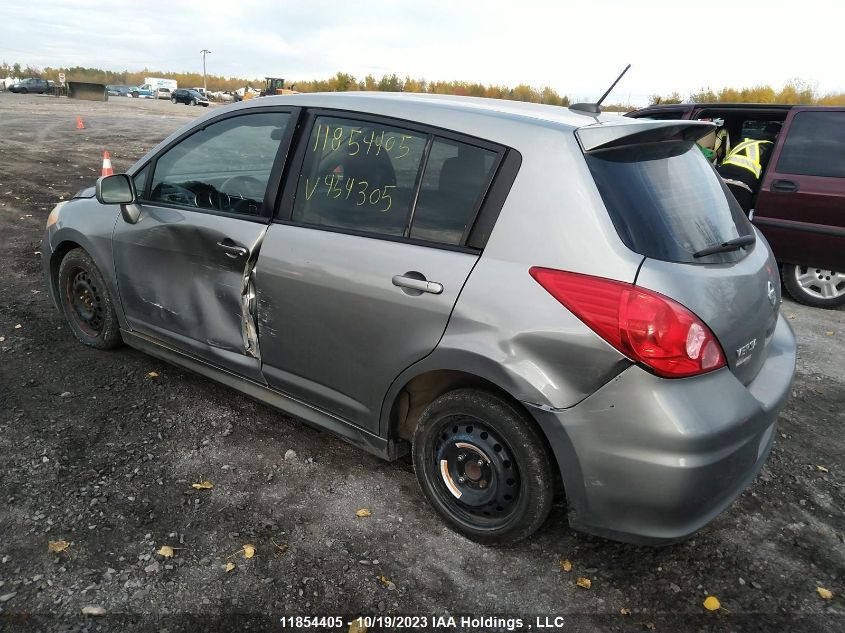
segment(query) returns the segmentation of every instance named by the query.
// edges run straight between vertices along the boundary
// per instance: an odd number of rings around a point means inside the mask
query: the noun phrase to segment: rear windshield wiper
[[[723,243],[705,248],[693,254],[693,258],[698,258],[713,254],[732,251],[748,246],[754,243],[756,240],[755,235],[751,234],[732,239]]]

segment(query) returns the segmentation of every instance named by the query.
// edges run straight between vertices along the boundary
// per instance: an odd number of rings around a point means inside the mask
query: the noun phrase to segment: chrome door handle
[[[420,292],[435,294],[441,294],[443,291],[443,285],[437,282],[429,281],[403,275],[396,275],[392,277],[392,284],[398,287],[406,288]]]
[[[224,250],[227,256],[234,259],[234,258],[243,257],[247,255],[248,251],[245,247],[239,246],[231,242],[229,242],[225,241],[218,242],[217,244],[220,248]]]

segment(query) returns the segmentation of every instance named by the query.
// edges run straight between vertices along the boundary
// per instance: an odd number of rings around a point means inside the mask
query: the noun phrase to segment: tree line
[[[339,72],[327,79],[305,80],[288,80],[286,86],[301,92],[377,91],[424,93],[484,97],[565,106],[570,105],[570,99],[547,86],[538,88],[523,83],[513,87],[462,81],[432,81],[389,74],[376,79],[371,73],[360,79],[348,73]],[[794,78],[778,90],[768,85],[758,85],[746,88],[725,87],[716,91],[707,86],[685,97],[676,91],[666,95],[654,94],[649,99],[650,104],[669,104],[685,102],[707,103],[716,102],[845,105],[845,93],[830,93],[820,96],[812,85]],[[39,68],[27,65],[23,67],[18,63],[8,64],[4,60],[0,65],[0,77],[41,77],[56,81],[60,72],[64,73],[68,81],[84,81],[108,84],[141,85],[146,77],[158,77],[176,80],[180,87],[197,87],[203,84],[202,73],[164,72],[145,68],[140,71],[114,71],[81,67],[51,67]],[[206,84],[210,91],[235,90],[247,86],[260,89],[264,86],[264,78],[246,78],[206,75]],[[633,110],[634,106],[622,103],[602,105],[603,110],[623,112]]]
[[[666,95],[653,94],[650,98],[650,104],[670,104],[687,102],[698,103],[712,103],[716,102],[739,103],[772,103],[810,105],[845,105],[845,93],[830,93],[819,95],[812,85],[799,79],[794,79],[786,82],[780,90],[775,90],[772,86],[762,84],[739,89],[731,87],[724,87],[719,90],[714,90],[709,87],[703,87],[697,92],[689,94],[686,99],[676,91]]]
[[[287,81],[286,86],[301,92],[372,91],[407,92],[475,96],[524,101],[562,106],[569,106],[569,97],[559,95],[555,90],[549,87],[536,88],[522,83],[512,88],[504,85],[485,85],[480,83],[460,81],[429,81],[424,79],[402,78],[395,74],[385,75],[378,79],[370,73],[361,79],[347,73],[339,72],[328,79],[297,81]],[[140,71],[111,71],[94,68],[74,67],[46,67],[42,69],[31,66],[22,67],[18,63],[10,65],[4,61],[0,66],[0,76],[28,77],[32,76],[55,80],[60,72],[64,73],[67,81],[84,81],[108,84],[141,85],[146,77],[157,77],[177,80],[178,86],[195,87],[204,85],[202,74],[186,72],[166,72],[145,68]],[[235,90],[247,86],[260,89],[265,83],[263,78],[251,78],[228,77],[206,74],[206,85],[210,91]]]

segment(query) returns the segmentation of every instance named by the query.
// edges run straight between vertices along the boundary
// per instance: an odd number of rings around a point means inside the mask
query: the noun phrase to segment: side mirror
[[[130,204],[134,202],[136,198],[133,181],[127,174],[115,174],[114,175],[106,176],[99,178],[96,183],[96,196],[98,201],[103,204]]]

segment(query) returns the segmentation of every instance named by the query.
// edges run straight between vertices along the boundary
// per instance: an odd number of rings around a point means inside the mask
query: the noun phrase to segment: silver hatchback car
[[[104,349],[126,344],[224,383],[389,460],[411,453],[422,492],[450,526],[480,543],[511,543],[533,534],[547,519],[555,492],[564,493],[572,528],[628,542],[662,544],[686,538],[714,518],[749,484],[768,456],[794,371],[795,337],[779,312],[780,282],[773,254],[694,144],[712,128],[704,122],[625,119],[547,106],[471,98],[349,93],[281,96],[253,100],[210,112],[160,143],[126,173],[107,177],[51,211],[43,246],[43,266],[51,296],[82,343]]]

